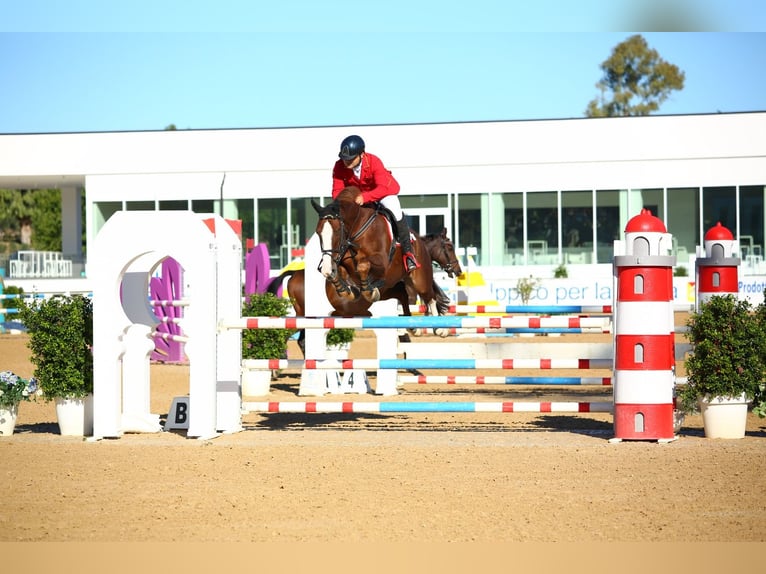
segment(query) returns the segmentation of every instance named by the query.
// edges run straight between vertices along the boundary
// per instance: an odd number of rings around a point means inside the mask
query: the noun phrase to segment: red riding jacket
[[[399,194],[400,186],[389,170],[386,169],[379,157],[369,153],[363,153],[360,177],[355,176],[352,169],[346,167],[341,159],[336,162],[333,169],[333,183],[332,194],[333,200],[345,187],[352,186],[358,187],[362,192],[362,196],[365,203],[379,200],[387,196]]]

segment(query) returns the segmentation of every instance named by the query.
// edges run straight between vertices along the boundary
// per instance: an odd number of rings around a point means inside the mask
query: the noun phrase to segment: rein
[[[358,246],[356,240],[364,234],[372,225],[377,215],[377,211],[374,211],[370,216],[353,235],[349,236],[346,228],[346,224],[340,214],[328,214],[322,217],[321,220],[338,220],[340,224],[340,235],[337,249],[325,249],[323,245],[320,245],[322,255],[326,254],[331,256],[335,255],[334,262],[339,266],[348,253],[350,253],[350,257],[353,261],[356,255]]]

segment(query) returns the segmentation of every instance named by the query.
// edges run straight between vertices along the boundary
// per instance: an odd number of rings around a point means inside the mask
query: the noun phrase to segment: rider
[[[361,204],[377,201],[390,210],[396,220],[396,235],[402,251],[404,266],[407,273],[421,267],[412,250],[409,227],[405,219],[397,196],[400,186],[389,170],[386,169],[381,159],[370,153],[366,153],[364,140],[359,135],[350,135],[341,142],[338,162],[334,164],[332,196],[333,200],[345,187],[356,186],[363,192],[356,199],[356,203]]]

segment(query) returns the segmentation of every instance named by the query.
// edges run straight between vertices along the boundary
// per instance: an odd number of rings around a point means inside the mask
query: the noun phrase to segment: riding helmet
[[[340,158],[345,161],[350,161],[365,151],[365,144],[362,138],[357,135],[350,135],[344,139],[341,143],[339,155]]]

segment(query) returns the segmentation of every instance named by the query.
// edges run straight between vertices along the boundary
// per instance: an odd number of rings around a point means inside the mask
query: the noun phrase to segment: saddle
[[[398,246],[398,239],[395,231],[397,222],[392,212],[382,204],[376,201],[365,203],[364,206],[374,209],[378,213],[384,215],[389,227],[389,236],[392,241],[392,251],[394,251],[397,244]],[[410,230],[410,238],[412,242],[416,242],[417,238]]]

